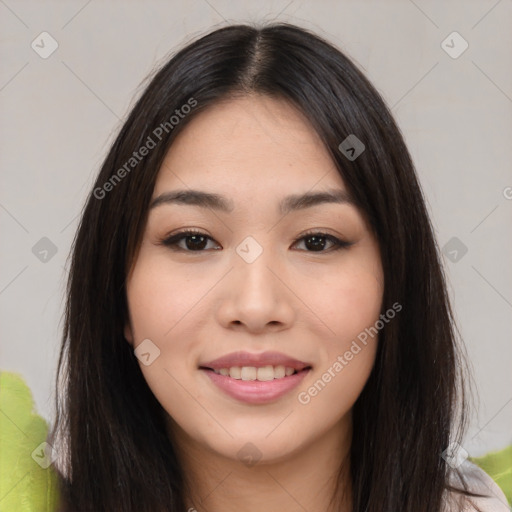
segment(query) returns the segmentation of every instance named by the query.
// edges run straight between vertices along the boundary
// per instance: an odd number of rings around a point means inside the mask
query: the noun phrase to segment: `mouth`
[[[279,365],[267,365],[259,367],[249,366],[237,366],[221,368],[213,368],[202,366],[198,368],[207,371],[214,372],[215,374],[237,380],[266,382],[286,378],[311,369],[311,366],[306,366],[302,369],[297,369],[289,366]]]
[[[273,403],[286,396],[302,382],[312,369],[311,365],[299,370],[281,365],[275,366],[268,365],[261,367],[235,367],[215,369],[202,366],[198,368],[215,388],[236,401],[252,405],[261,405]]]

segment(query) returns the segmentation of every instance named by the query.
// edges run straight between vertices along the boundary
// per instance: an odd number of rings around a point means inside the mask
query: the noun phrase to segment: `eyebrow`
[[[234,202],[219,194],[196,190],[188,189],[190,190],[176,190],[163,193],[152,200],[149,208],[152,209],[158,206],[166,204],[181,204],[197,206],[205,208],[209,208],[227,213],[233,212],[234,206]],[[332,189],[327,191],[317,192],[309,192],[287,196],[281,200],[278,206],[279,212],[284,215],[290,212],[312,207],[321,204],[330,203],[355,205],[354,201],[346,191],[339,189]]]

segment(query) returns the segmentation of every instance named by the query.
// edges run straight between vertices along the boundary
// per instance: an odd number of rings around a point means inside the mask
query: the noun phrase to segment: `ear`
[[[133,346],[133,333],[130,325],[128,321],[125,325],[124,330],[124,336],[128,343]]]

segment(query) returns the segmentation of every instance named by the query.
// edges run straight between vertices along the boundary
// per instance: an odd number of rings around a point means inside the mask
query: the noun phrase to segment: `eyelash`
[[[185,230],[159,241],[159,244],[166,246],[175,251],[190,252],[196,252],[198,253],[207,251],[205,249],[195,250],[184,249],[177,246],[178,242],[190,236],[200,236],[212,241],[215,241],[213,239],[204,233],[194,230]],[[334,245],[330,249],[318,251],[306,251],[304,252],[317,253],[323,253],[332,252],[347,248],[353,244],[353,242],[347,242],[329,234],[312,230],[303,234],[294,240],[293,245],[300,241],[309,237],[316,236],[327,239]]]

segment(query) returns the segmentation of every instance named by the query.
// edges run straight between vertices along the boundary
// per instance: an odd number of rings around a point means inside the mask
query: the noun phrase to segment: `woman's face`
[[[125,329],[126,338],[136,350],[147,384],[169,415],[170,431],[197,447],[231,459],[259,458],[261,462],[281,459],[310,447],[329,432],[342,432],[350,423],[350,410],[364,387],[373,365],[378,338],[363,334],[379,320],[384,282],[378,246],[360,212],[350,203],[344,183],[314,130],[297,111],[285,102],[262,96],[250,96],[216,104],[194,118],[175,140],[159,172],[141,247],[126,284],[131,323]],[[296,200],[298,196],[327,192],[340,194],[344,201]],[[215,195],[216,201],[199,202],[189,195],[192,190]],[[201,233],[179,239],[171,237],[188,229]],[[337,249],[334,238],[351,244]],[[181,200],[171,198],[178,191],[184,191]],[[230,361],[213,361],[233,355]],[[291,376],[289,368],[301,371]]]

